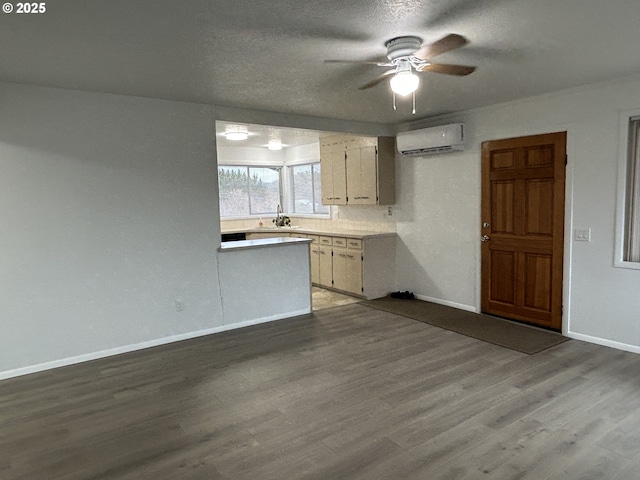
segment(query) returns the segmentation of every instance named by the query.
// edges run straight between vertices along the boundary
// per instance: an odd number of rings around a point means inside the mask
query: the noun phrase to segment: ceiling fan
[[[360,87],[360,90],[369,89],[389,79],[392,91],[397,95],[405,96],[415,92],[419,85],[419,77],[412,72],[431,72],[459,76],[464,76],[474,72],[476,67],[463,65],[432,63],[431,59],[441,54],[461,47],[467,44],[468,40],[463,36],[455,34],[449,34],[433,43],[423,45],[421,37],[411,36],[403,36],[394,38],[385,42],[387,53],[388,62],[368,62],[345,60],[324,60],[328,63],[351,63],[370,64],[383,67],[393,67]]]

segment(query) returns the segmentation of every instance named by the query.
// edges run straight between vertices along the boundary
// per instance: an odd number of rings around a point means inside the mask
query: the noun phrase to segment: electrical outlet
[[[184,309],[184,303],[182,300],[178,299],[176,299],[175,302],[175,311],[178,312],[182,312]]]
[[[389,206],[387,211],[387,215],[389,216],[393,216],[393,214],[392,207]]]
[[[590,242],[591,240],[591,229],[589,228],[576,228],[574,232],[574,240],[577,241],[581,241]]]

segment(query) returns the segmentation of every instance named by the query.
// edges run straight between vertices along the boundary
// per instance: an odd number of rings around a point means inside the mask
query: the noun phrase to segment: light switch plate
[[[591,240],[591,229],[589,228],[576,228],[574,232],[574,240],[577,241],[581,241],[590,242]]]

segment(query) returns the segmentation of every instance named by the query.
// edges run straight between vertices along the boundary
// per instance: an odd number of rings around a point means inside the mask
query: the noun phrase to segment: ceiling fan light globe
[[[402,96],[406,96],[416,91],[419,85],[419,77],[408,70],[399,72],[391,79],[390,84],[392,91],[396,94]]]

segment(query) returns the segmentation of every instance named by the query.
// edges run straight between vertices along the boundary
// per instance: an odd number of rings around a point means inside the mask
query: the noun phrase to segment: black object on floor
[[[412,292],[406,291],[404,292],[398,291],[390,294],[391,299],[392,298],[401,299],[414,299],[414,295]]]

